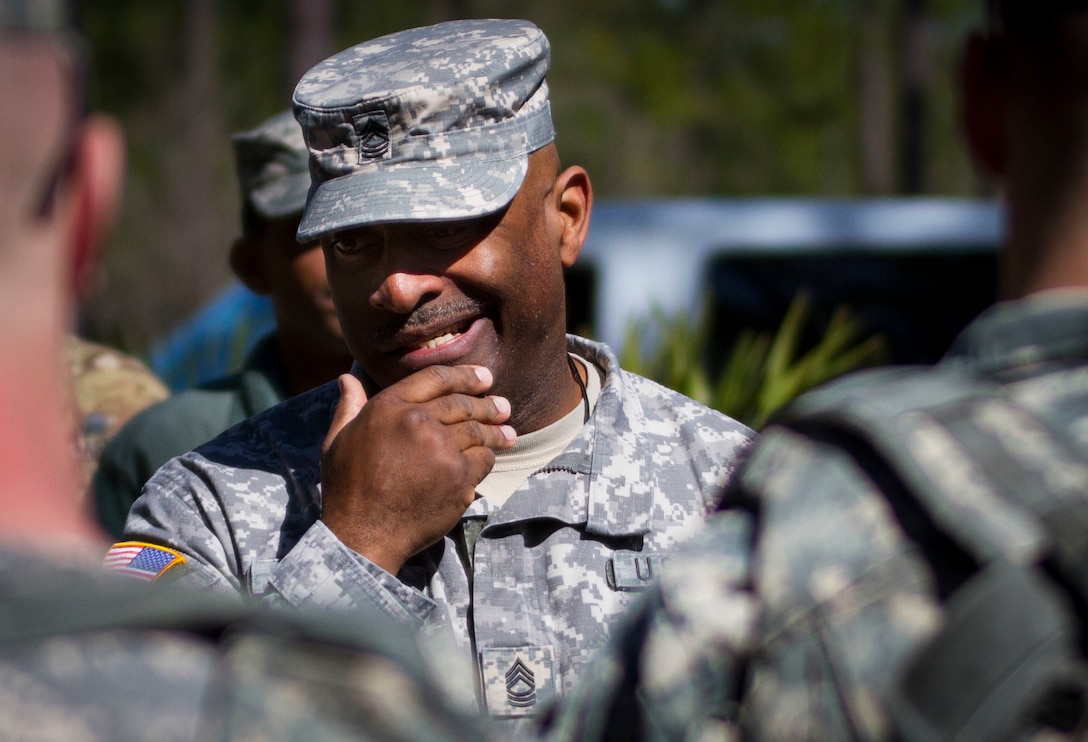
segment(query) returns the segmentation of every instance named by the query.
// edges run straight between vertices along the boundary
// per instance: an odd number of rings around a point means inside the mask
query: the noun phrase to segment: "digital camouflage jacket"
[[[577,690],[546,716],[545,737],[565,740],[638,739],[879,740],[1080,738],[1088,732],[1088,674],[1083,655],[1088,577],[1088,300],[1086,292],[1054,292],[991,308],[966,329],[937,367],[880,369],[853,375],[804,396],[763,434],[728,488],[722,509],[616,628],[605,652],[589,667]]]
[[[271,602],[354,610],[375,605],[398,620],[419,627],[448,628],[479,670],[481,702],[493,715],[507,717],[531,715],[543,700],[573,686],[586,662],[605,642],[611,622],[654,577],[664,559],[702,526],[753,434],[746,427],[658,384],[620,370],[613,354],[604,346],[570,336],[569,349],[599,366],[605,379],[591,419],[562,455],[528,479],[501,508],[479,498],[465,513],[460,531],[482,521],[468,576],[459,553],[466,541],[454,533],[409,561],[397,576],[390,575],[340,543],[318,518],[320,509],[319,451],[339,395],[335,382],[286,402],[247,421],[160,469],[134,506],[126,527],[126,539],[172,546],[187,562],[170,572],[184,585],[265,596]]]
[[[323,741],[364,740],[398,741],[488,739],[492,729],[472,711],[466,710],[429,679],[435,676],[403,628],[376,611],[351,624],[329,614],[274,611],[209,594],[137,583],[106,572],[92,562],[90,566],[1,549],[0,559],[0,738],[8,740],[80,740],[86,742],[153,739],[174,742],[207,742],[211,740]]]
[[[121,535],[129,509],[152,474],[165,462],[208,441],[231,426],[282,401],[287,397],[284,368],[275,333],[263,337],[251,351],[239,371],[198,387],[180,392],[142,410],[123,426],[102,451],[98,469],[92,481],[95,515],[104,529],[115,538]]]

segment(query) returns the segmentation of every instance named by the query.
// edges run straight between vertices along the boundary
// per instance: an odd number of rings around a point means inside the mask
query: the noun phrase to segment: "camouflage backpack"
[[[848,451],[882,491],[900,525],[934,567],[943,618],[935,635],[914,650],[892,684],[886,704],[899,733],[904,739],[1016,739],[1030,737],[1044,730],[1078,737],[1088,732],[1088,681],[1084,629],[1088,627],[1088,447],[1013,400],[1000,386],[940,365],[931,369],[883,369],[859,374],[802,397],[777,422],[812,439],[825,441]]]
[[[267,609],[209,593],[181,591],[169,585],[153,586],[88,568],[0,548],[0,739],[69,740],[305,740],[309,742],[485,739],[489,733],[472,714],[450,702],[409,635],[382,614],[357,614],[348,619],[337,614]]]

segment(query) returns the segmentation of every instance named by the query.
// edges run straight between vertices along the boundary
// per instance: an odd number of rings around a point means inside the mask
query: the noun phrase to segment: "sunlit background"
[[[553,66],[549,77],[560,150],[565,162],[586,165],[602,207],[597,224],[599,249],[623,250],[603,233],[635,202],[649,209],[695,198],[706,207],[707,232],[729,233],[729,223],[714,223],[714,206],[770,197],[847,200],[876,197],[990,199],[991,193],[974,174],[959,142],[954,94],[959,41],[979,18],[979,0],[419,0],[278,0],[87,0],[83,13],[93,71],[87,87],[92,107],[117,114],[128,136],[130,167],[123,217],[81,324],[85,334],[147,358],[187,317],[232,285],[226,253],[239,228],[239,202],[230,157],[229,136],[288,106],[295,81],[308,67],[341,48],[398,29],[461,17],[524,17],[542,26],[553,44]],[[577,319],[585,332],[595,332],[602,277],[590,271],[574,278],[591,294]],[[660,250],[688,251],[699,236],[661,229]],[[677,276],[684,293],[702,293],[714,276],[701,275],[690,286]],[[983,241],[992,241],[993,214],[984,217]],[[667,268],[652,275],[658,285],[672,281]],[[966,268],[985,286],[985,268]]]

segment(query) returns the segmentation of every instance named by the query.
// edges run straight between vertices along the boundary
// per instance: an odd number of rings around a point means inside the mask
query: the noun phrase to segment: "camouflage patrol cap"
[[[252,130],[235,134],[231,137],[238,180],[242,196],[262,217],[274,219],[302,213],[311,182],[308,167],[308,154],[300,127],[290,111],[284,111],[268,119]]]
[[[461,20],[403,31],[360,44],[333,56],[304,74],[293,95],[295,117],[301,123],[310,154],[311,192],[297,237],[303,242],[329,232],[378,223],[463,219],[494,213],[508,204],[520,188],[528,167],[528,155],[555,139],[545,78],[550,62],[550,46],[543,32],[530,22],[517,20]]]

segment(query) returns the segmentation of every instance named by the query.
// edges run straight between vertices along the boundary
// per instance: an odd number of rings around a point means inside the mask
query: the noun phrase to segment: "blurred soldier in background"
[[[137,412],[168,397],[170,393],[166,385],[140,360],[109,347],[72,335],[67,341],[67,359],[74,387],[85,486],[90,487],[105,445]]]
[[[104,451],[92,486],[99,520],[112,535],[120,537],[129,508],[156,469],[171,458],[197,447],[236,423],[258,413],[291,396],[323,384],[351,368],[352,359],[343,338],[328,287],[323,254],[316,240],[300,244],[295,237],[309,187],[308,156],[300,127],[288,110],[264,121],[253,130],[233,135],[232,142],[242,201],[242,235],[232,246],[230,261],[234,272],[253,292],[270,296],[277,328],[257,343],[239,372],[176,395],[140,413],[115,436]]]
[[[429,683],[412,643],[375,613],[353,628],[295,613],[274,616],[232,603],[229,607],[206,595],[148,590],[146,585],[105,573],[99,565],[104,539],[75,498],[83,477],[72,443],[72,397],[65,348],[77,299],[78,276],[86,272],[116,208],[123,168],[122,140],[116,124],[100,115],[82,116],[81,62],[69,38],[67,5],[61,2],[0,0],[0,123],[0,377],[0,721],[0,739],[66,740],[355,739],[471,739],[485,733],[443,701],[443,689]],[[139,575],[143,567],[137,554],[128,569]]]
[[[968,38],[962,69],[964,130],[976,163],[1000,185],[1008,207],[1008,233],[1000,264],[1001,289],[1006,299],[975,319],[936,367],[888,369],[851,376],[803,397],[768,429],[726,495],[725,508],[686,556],[674,558],[650,597],[624,620],[605,656],[590,666],[577,696],[555,712],[548,731],[560,739],[698,739],[739,737],[774,740],[885,739],[934,740],[1084,739],[1088,729],[1088,356],[1088,3],[1083,0],[999,0],[988,7],[989,29]]]

